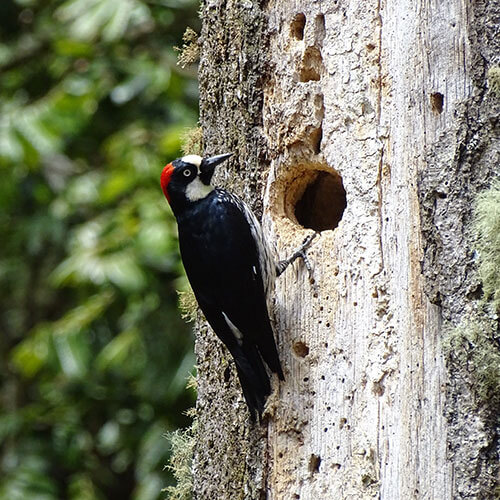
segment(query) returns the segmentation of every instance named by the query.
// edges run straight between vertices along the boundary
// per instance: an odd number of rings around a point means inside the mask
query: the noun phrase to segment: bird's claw
[[[310,246],[315,238],[319,236],[319,232],[315,232],[307,236],[303,241],[302,245],[293,253],[291,257],[285,260],[281,261],[277,264],[277,276],[280,276],[290,264],[292,264],[296,259],[300,257],[303,261],[309,275],[309,281],[313,287],[316,294],[317,294],[317,286],[314,278],[313,273],[312,267],[306,253],[306,251]]]

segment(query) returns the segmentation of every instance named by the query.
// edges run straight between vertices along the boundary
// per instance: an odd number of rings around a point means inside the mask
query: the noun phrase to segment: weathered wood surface
[[[270,403],[268,427],[251,429],[229,357],[205,326],[200,327],[197,344],[199,372],[198,434],[194,467],[196,498],[345,499],[409,499],[494,498],[496,432],[471,403],[466,391],[445,368],[440,349],[444,322],[458,323],[478,285],[466,226],[474,194],[486,185],[498,167],[498,99],[487,92],[485,74],[489,66],[498,62],[498,2],[372,1],[229,1],[207,0],[202,5],[201,118],[208,153],[236,152],[235,159],[218,177],[219,183],[237,192],[262,214],[265,229],[283,259],[311,232],[297,224],[293,205],[316,170],[341,174],[347,205],[337,229],[323,231],[309,252],[316,284],[310,285],[305,267],[297,262],[277,283],[274,307],[277,335],[286,378]],[[329,210],[320,204],[316,211]]]

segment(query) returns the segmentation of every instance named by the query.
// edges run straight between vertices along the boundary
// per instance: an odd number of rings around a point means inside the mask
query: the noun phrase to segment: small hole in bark
[[[380,396],[381,396],[384,394],[385,390],[385,388],[382,382],[380,381],[374,381],[372,387],[372,391],[375,395]]]
[[[483,295],[483,288],[481,284],[477,284],[477,286],[473,289],[469,291],[466,295],[467,298],[477,300],[481,299]]]
[[[442,113],[444,101],[444,95],[438,92],[435,93],[432,93],[430,97],[431,107],[432,111],[438,114]]]
[[[298,13],[294,18],[291,25],[291,31],[293,36],[298,40],[303,40],[304,36],[304,31],[306,20],[306,16],[302,13]]]
[[[309,470],[311,473],[315,473],[319,472],[319,468],[321,463],[321,457],[317,455],[313,454],[312,454],[310,458],[309,465]]]
[[[228,365],[224,371],[223,377],[225,382],[228,383],[230,378],[230,369]]]
[[[331,230],[337,228],[346,207],[346,195],[340,175],[331,168],[316,165],[298,167],[293,172],[296,177],[289,185],[285,194],[285,210],[287,217],[304,228],[312,229],[318,231]]]
[[[299,357],[304,358],[309,354],[309,348],[304,342],[300,341],[296,341],[293,345],[293,350],[295,354]]]
[[[362,481],[363,485],[367,487],[376,482],[376,479],[371,476],[372,475],[367,474],[363,474],[362,477]]]
[[[323,135],[323,133],[322,126],[319,127],[314,129],[311,134],[311,138],[310,136],[312,146],[315,153],[318,154],[321,152],[321,143]]]
[[[302,67],[300,73],[300,82],[316,81],[320,81],[320,72],[323,67],[323,63],[321,54],[320,50],[316,47],[308,47],[304,53],[302,61]]]
[[[318,14],[315,19],[315,23],[316,39],[318,44],[322,45],[324,40],[326,31],[325,26],[325,16],[322,14]]]

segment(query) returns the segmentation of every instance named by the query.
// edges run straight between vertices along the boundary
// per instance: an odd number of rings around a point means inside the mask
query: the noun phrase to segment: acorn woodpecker
[[[270,379],[263,362],[282,380],[284,379],[267,307],[267,295],[272,289],[275,277],[299,256],[304,256],[300,249],[288,260],[275,264],[259,223],[250,209],[241,199],[225,190],[212,187],[211,182],[215,167],[230,157],[232,153],[205,158],[195,155],[184,156],[166,165],[161,173],[161,187],[177,220],[180,251],[186,273],[200,307],[211,327],[233,356],[243,393],[253,421],[256,411],[261,418],[266,400],[271,391]]]

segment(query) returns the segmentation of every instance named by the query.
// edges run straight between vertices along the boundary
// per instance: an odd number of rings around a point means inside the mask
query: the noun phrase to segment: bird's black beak
[[[226,153],[203,159],[200,166],[200,178],[204,184],[208,185],[209,184],[215,169],[215,167],[233,155],[233,153]]]

